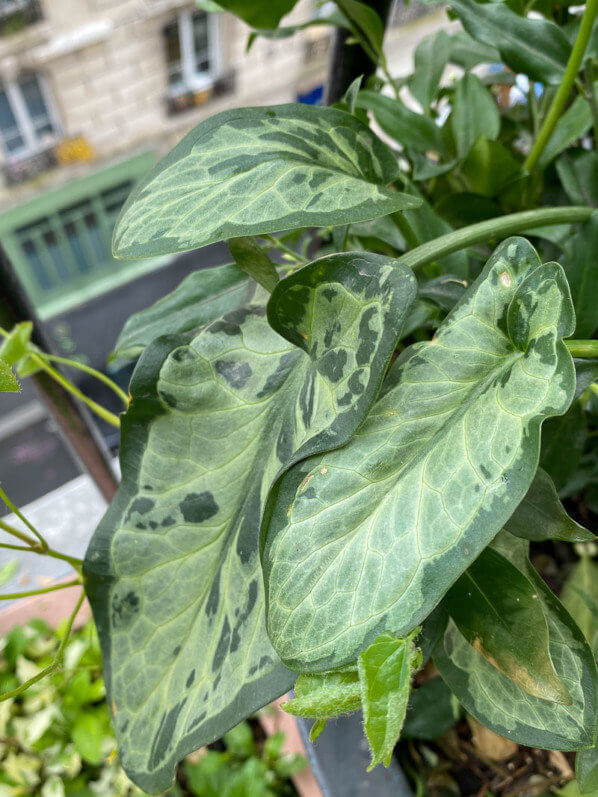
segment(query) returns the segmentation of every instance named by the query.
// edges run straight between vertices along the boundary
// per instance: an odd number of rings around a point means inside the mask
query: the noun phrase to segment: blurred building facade
[[[0,238],[41,318],[49,318],[160,265],[159,261],[119,264],[110,257],[110,238],[114,221],[129,190],[154,161],[203,118],[234,106],[295,101],[300,98],[318,100],[325,75],[330,33],[323,27],[313,27],[291,40],[258,39],[246,53],[248,27],[230,14],[206,14],[188,0],[0,0]],[[317,11],[311,0],[303,0],[288,19],[290,23],[304,21]]]

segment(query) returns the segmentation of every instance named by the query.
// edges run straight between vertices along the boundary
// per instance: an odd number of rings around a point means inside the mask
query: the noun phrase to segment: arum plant
[[[201,122],[152,170],[127,200],[114,232],[114,256],[139,259],[227,240],[232,262],[192,274],[172,293],[128,320],[113,350],[113,363],[137,361],[120,423],[122,485],[93,537],[83,562],[83,579],[102,645],[105,677],[122,764],[132,780],[149,793],[167,789],[179,760],[295,686],[287,712],[314,719],[314,740],[332,716],[361,710],[374,765],[388,764],[407,715],[414,674],[431,659],[461,706],[487,727],[523,745],[580,752],[580,785],[596,782],[597,671],[590,642],[531,564],[529,547],[548,540],[583,546],[595,536],[577,521],[598,515],[597,383],[598,191],[589,176],[598,172],[591,136],[596,3],[588,2],[580,18],[566,5],[536,4],[531,18],[525,5],[450,0],[463,30],[435,33],[416,48],[414,74],[396,82],[382,54],[383,24],[363,2],[343,0],[331,20],[347,27],[380,66],[381,76],[354,82],[335,108],[289,105],[229,110]],[[259,35],[291,36],[292,26],[276,27],[294,2],[222,2],[208,6],[238,13]],[[517,72],[532,86],[523,104],[506,101]],[[583,502],[584,514],[571,518],[560,498]],[[52,367],[46,354],[25,350],[35,367]],[[15,379],[8,358],[0,375],[9,390]],[[445,81],[446,66],[459,66],[460,77]]]

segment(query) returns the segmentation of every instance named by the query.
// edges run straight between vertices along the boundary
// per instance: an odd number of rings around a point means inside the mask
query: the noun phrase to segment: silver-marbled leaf
[[[172,778],[176,762],[192,750],[221,736],[227,729],[288,689],[295,679],[281,664],[266,635],[262,580],[258,551],[261,516],[268,490],[284,469],[302,457],[346,443],[363,419],[377,393],[417,287],[412,271],[396,260],[371,254],[351,253],[319,259],[277,284],[268,304],[256,303],[238,308],[193,334],[161,337],[145,350],[133,376],[131,407],[123,418],[121,456],[123,480],[116,498],[96,532],[85,559],[86,587],[100,635],[108,695],[113,712],[120,758],[129,776],[146,791],[165,789]]]
[[[115,227],[113,245],[115,256],[125,258],[147,257],[191,249],[221,240],[310,226],[334,226],[367,220],[408,208],[418,207],[421,201],[386,187],[399,176],[396,156],[366,125],[350,114],[330,108],[290,104],[280,106],[245,108],[222,112],[200,123],[158,164],[127,200]]]
[[[524,239],[513,237],[498,247],[479,277],[440,326],[433,340],[412,346],[403,353],[388,376],[382,394],[347,447],[301,463],[284,475],[271,513],[262,556],[267,594],[268,633],[281,659],[294,670],[309,671],[334,668],[355,658],[377,635],[386,631],[402,636],[419,624],[502,526],[522,500],[536,472],[542,420],[565,411],[576,389],[573,362],[561,338],[572,333],[575,315],[563,269],[556,263],[542,265],[533,247]]]

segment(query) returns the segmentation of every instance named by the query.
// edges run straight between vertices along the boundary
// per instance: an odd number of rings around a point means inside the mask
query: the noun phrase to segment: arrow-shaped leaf
[[[190,751],[219,737],[230,727],[289,688],[295,679],[280,663],[266,634],[258,544],[262,511],[269,488],[284,469],[303,456],[346,443],[362,420],[377,392],[397,340],[403,320],[416,294],[414,274],[394,259],[356,252],[319,259],[277,284],[267,308],[257,302],[224,315],[195,334],[162,337],[147,348],[138,363],[131,386],[132,402],[124,418],[121,449],[122,486],[91,542],[85,561],[86,586],[101,640],[108,695],[113,708],[120,758],[127,772],[144,790],[164,790],[172,778],[176,762]]]
[[[270,519],[263,555],[270,638],[283,661],[298,671],[331,669],[351,661],[384,630],[403,636],[423,620],[449,588],[507,521],[527,491],[537,468],[541,422],[548,416],[565,412],[575,389],[574,365],[561,337],[571,334],[574,323],[572,304],[563,271],[557,263],[541,265],[535,250],[523,239],[509,239],[498,248],[479,277],[443,323],[432,341],[409,347],[392,368],[381,396],[352,440],[344,448],[298,465],[283,476]]]
[[[304,105],[283,105],[269,107],[244,108],[222,112],[199,124],[159,163],[128,199],[116,224],[113,242],[114,256],[126,258],[146,257],[186,250],[235,237],[269,233],[298,227],[339,225],[371,219],[422,204],[416,199],[386,187],[399,176],[396,155],[353,115],[335,109]]]
[[[443,601],[443,605],[461,633],[484,658],[530,695],[554,702],[570,705],[572,701],[567,689],[556,673],[549,652],[549,640],[547,624],[535,588],[528,578],[498,552],[488,547],[449,590]]]

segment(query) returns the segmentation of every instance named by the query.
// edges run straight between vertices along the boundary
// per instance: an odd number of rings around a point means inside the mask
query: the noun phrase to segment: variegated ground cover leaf
[[[441,325],[432,341],[409,347],[392,368],[380,398],[348,446],[301,463],[284,475],[271,513],[262,556],[267,594],[268,634],[282,660],[293,669],[304,671],[335,668],[352,660],[379,634],[387,630],[401,637],[418,625],[503,525],[525,495],[537,468],[542,419],[566,411],[576,386],[573,362],[561,338],[573,333],[574,313],[564,273],[557,263],[542,265],[533,247],[523,239],[513,237],[498,247],[480,276]]]
[[[152,305],[130,316],[118,338],[110,358],[111,363],[121,365],[138,358],[147,346],[158,337],[165,334],[177,334],[196,329],[233,310],[249,297],[250,281],[237,265],[232,263],[199,270],[186,277],[175,289]]]
[[[586,640],[577,626],[525,557],[523,562],[512,560],[532,582],[543,608],[549,631],[549,649],[556,673],[565,685],[572,698],[571,705],[559,704],[531,696],[500,672],[469,644],[451,620],[441,641],[434,652],[434,661],[443,678],[467,711],[493,731],[522,745],[559,750],[575,750],[592,746],[596,730],[596,688],[598,683],[594,658]]]
[[[350,114],[330,108],[290,104],[281,106],[246,108],[226,111],[200,123],[158,164],[127,200],[115,228],[113,243],[115,256],[126,258],[146,257],[186,250],[227,239],[309,226],[334,226],[371,219],[422,204],[416,199],[386,187],[398,176],[398,165],[393,153],[367,126]]]
[[[258,547],[262,509],[269,489],[283,469],[304,456],[346,443],[364,417],[377,392],[416,291],[415,277],[399,261],[376,255],[353,253],[321,258],[278,284],[266,308],[262,302],[243,306],[192,334],[160,337],[142,354],[133,378],[131,407],[123,419],[121,457],[123,484],[90,544],[85,563],[86,586],[101,640],[108,694],[112,706],[121,762],[133,780],[146,790],[163,790],[173,777],[175,763],[190,751],[219,737],[231,726],[290,687],[295,678],[281,664],[267,638]]]

